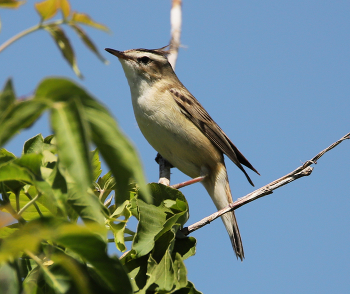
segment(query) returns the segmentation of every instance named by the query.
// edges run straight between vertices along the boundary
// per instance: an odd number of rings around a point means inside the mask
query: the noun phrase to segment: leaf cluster
[[[45,0],[34,4],[36,10],[40,17],[40,21],[39,24],[22,32],[7,42],[0,46],[0,52],[8,46],[22,37],[38,30],[43,29],[49,33],[52,38],[65,59],[71,67],[76,75],[81,78],[83,77],[78,67],[75,54],[71,43],[62,26],[64,24],[71,28],[78,36],[86,47],[92,52],[103,62],[107,64],[108,62],[101,54],[92,40],[80,25],[86,25],[109,33],[109,29],[104,25],[95,21],[87,14],[74,11],[71,10],[70,2],[67,0]],[[23,1],[18,1],[0,0],[0,8],[17,8],[25,2]],[[62,19],[52,20],[60,11],[62,15]]]
[[[40,134],[24,142],[22,155],[17,157],[6,149],[0,149],[0,215],[0,275],[2,279],[0,293],[199,293],[188,280],[184,260],[195,253],[195,238],[182,236],[179,231],[188,219],[188,204],[181,192],[159,184],[146,185],[138,156],[132,145],[119,129],[116,122],[106,108],[81,87],[67,79],[47,78],[39,84],[32,98],[17,100],[11,80],[7,82],[0,96],[0,147],[5,144],[22,129],[30,127],[44,112],[48,110],[53,134],[45,138]],[[107,243],[112,241],[120,252],[125,252],[121,259],[107,255]],[[101,177],[101,155],[111,171]],[[127,227],[131,218],[136,218],[138,224],[135,232]],[[131,241],[131,249],[127,251],[126,241]],[[90,151],[93,145],[98,149]],[[112,240],[107,237],[113,235]]]

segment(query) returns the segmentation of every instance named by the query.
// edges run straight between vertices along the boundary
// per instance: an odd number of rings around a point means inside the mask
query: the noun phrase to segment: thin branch
[[[21,38],[27,35],[40,29],[42,29],[46,26],[54,24],[59,25],[67,22],[64,20],[57,20],[55,21],[44,23],[40,23],[19,33],[8,40],[1,45],[0,46],[0,52],[1,52],[13,43],[20,39]]]
[[[257,199],[273,193],[273,189],[274,190],[283,186],[299,178],[310,175],[313,169],[309,166],[312,164],[316,164],[318,159],[320,159],[324,154],[332,149],[338,145],[343,141],[350,138],[350,132],[340,139],[325,149],[320,152],[314,157],[310,160],[306,161],[304,164],[288,174],[260,188],[237,200],[229,205],[225,208],[218,211],[196,223],[182,229],[182,233],[186,236],[211,222],[226,213],[234,210],[244,205]]]
[[[182,17],[182,1],[180,0],[172,0],[172,6],[170,14],[171,30],[171,40],[169,46],[169,52],[168,59],[174,70],[175,70],[175,67],[178,54],[178,51],[181,44],[180,39],[181,35]]]
[[[169,53],[167,57],[169,62],[175,71],[175,67],[178,55],[178,51],[181,43],[180,40],[181,35],[182,17],[182,0],[172,0],[172,6],[170,14],[171,32],[171,38],[169,46]],[[171,164],[164,159],[159,153],[156,159],[159,165],[159,183],[169,186],[170,184],[170,172]]]

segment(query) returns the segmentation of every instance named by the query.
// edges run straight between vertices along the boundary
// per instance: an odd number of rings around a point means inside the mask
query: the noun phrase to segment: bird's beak
[[[113,49],[109,48],[105,48],[105,50],[113,55],[114,55],[120,59],[128,60],[132,59],[126,55],[121,51],[120,51]]]

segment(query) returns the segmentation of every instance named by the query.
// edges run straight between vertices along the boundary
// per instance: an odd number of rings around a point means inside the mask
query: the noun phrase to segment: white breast
[[[150,87],[146,84],[140,85],[131,90],[133,107],[136,119],[140,129],[144,136],[154,149],[158,152],[173,165],[186,174],[191,177],[195,177],[199,176],[204,166],[212,166],[216,161],[218,156],[218,151],[204,134],[183,114],[175,101],[172,97],[170,92],[165,92],[160,96],[155,94],[157,87]]]

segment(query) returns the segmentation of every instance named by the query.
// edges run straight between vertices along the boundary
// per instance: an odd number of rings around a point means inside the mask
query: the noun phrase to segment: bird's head
[[[122,64],[124,71],[129,83],[136,84],[142,80],[148,83],[153,83],[162,78],[168,75],[173,75],[174,73],[172,68],[167,58],[168,51],[164,50],[165,46],[164,48],[150,50],[146,49],[134,49],[123,51],[119,51],[114,49],[106,48],[105,50],[110,53],[116,56]]]

